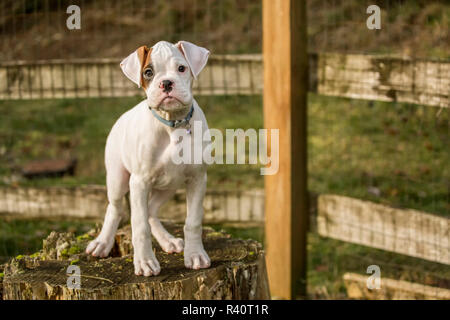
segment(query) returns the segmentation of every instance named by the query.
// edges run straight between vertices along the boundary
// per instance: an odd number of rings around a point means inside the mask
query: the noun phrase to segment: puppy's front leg
[[[132,240],[134,251],[134,258],[133,256],[135,270],[135,274],[147,276],[154,275],[158,275],[160,271],[160,266],[152,249],[151,234],[151,229],[148,220],[148,205],[147,205],[149,190],[149,183],[139,175],[132,174],[130,178],[130,194],[131,216]]]
[[[186,267],[194,269],[206,268],[210,266],[210,259],[203,246],[202,239],[203,200],[204,198],[206,187],[206,172],[202,172],[192,179],[192,181],[188,184],[186,193],[187,201],[187,216],[184,228],[185,243],[184,254],[184,262]]]

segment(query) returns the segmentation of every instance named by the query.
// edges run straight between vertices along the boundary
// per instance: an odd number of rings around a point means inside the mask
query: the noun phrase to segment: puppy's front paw
[[[108,241],[103,239],[97,238],[95,239],[89,243],[86,249],[86,253],[96,257],[107,257],[112,248],[114,244],[114,239],[112,239]]]
[[[206,252],[203,248],[203,247],[198,246],[197,248],[185,248],[184,255],[184,262],[186,267],[188,268],[197,270],[203,268],[208,268],[211,264],[210,258]]]
[[[135,274],[140,276],[141,275],[147,276],[158,275],[160,272],[160,265],[153,252],[154,251],[151,251],[147,254],[134,254],[134,262]]]
[[[163,250],[167,253],[178,253],[182,252],[184,247],[184,243],[183,239],[179,238],[177,238],[171,237],[173,238],[166,239],[159,242],[159,243]]]

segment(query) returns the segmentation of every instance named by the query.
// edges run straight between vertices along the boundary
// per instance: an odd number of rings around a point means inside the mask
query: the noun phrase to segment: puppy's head
[[[146,93],[149,106],[153,108],[158,108],[168,112],[173,111],[177,111],[191,106],[193,101],[192,90],[193,79],[196,79],[198,75],[207,63],[209,52],[207,49],[198,46],[186,41],[179,41],[176,45],[165,41],[160,41],[150,48],[142,46],[132,53],[120,63],[122,70],[126,76],[140,87],[142,87]]]

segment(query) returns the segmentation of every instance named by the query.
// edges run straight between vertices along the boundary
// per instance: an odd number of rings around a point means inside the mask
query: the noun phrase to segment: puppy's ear
[[[209,57],[210,51],[202,47],[200,47],[192,43],[185,41],[179,41],[176,45],[184,55],[188,63],[195,80],[205,66]]]
[[[152,49],[145,46],[141,46],[127,57],[121,61],[120,66],[124,74],[139,87],[143,86],[142,69],[150,63],[150,57]]]

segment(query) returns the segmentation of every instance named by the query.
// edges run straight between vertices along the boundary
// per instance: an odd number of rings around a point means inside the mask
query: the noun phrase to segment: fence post
[[[265,176],[265,212],[266,218],[265,227],[267,263],[271,295],[276,298],[292,299],[306,294],[306,237],[308,217],[307,190],[307,154],[306,150],[307,118],[307,69],[306,0],[263,0],[263,48],[264,70],[264,126],[268,129],[279,129],[279,170],[277,174]]]

